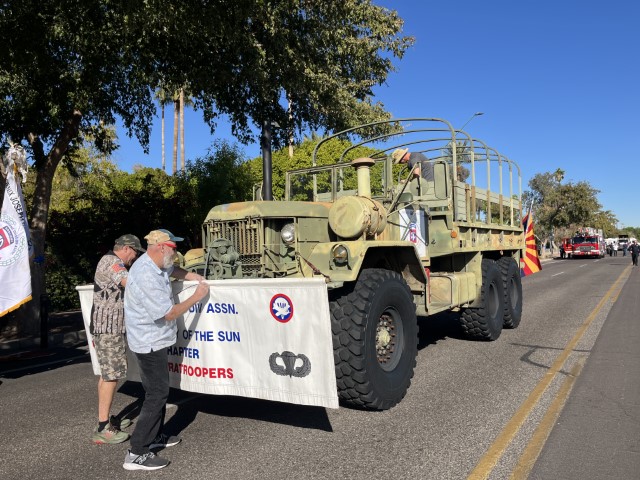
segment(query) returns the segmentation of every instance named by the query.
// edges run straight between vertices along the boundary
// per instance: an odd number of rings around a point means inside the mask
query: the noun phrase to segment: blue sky
[[[397,10],[405,22],[404,33],[415,36],[416,41],[384,85],[375,90],[376,96],[395,117],[435,117],[447,119],[459,129],[476,111],[485,113],[469,122],[465,130],[516,161],[522,169],[524,190],[533,174],[564,169],[566,181],[586,181],[600,191],[598,198],[604,209],[613,211],[619,220],[619,226],[640,226],[640,205],[635,194],[639,190],[640,154],[640,2],[628,1],[561,0],[512,1],[502,0],[439,2],[416,0],[374,0],[376,4]],[[203,155],[216,138],[230,138],[229,126],[221,123],[213,136],[203,122],[201,113],[188,110],[186,114],[185,150],[187,160]],[[144,155],[139,145],[119,130],[121,148],[114,154],[121,169],[130,170],[134,164],[161,167],[160,122],[158,118],[152,133],[149,155]],[[171,162],[173,113],[170,107],[166,113],[166,159]],[[260,156],[258,143],[242,147],[248,157]]]

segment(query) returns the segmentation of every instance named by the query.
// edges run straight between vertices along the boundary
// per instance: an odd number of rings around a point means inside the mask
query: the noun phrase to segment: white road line
[[[552,277],[564,274],[564,272],[558,272],[560,273],[553,274]]]

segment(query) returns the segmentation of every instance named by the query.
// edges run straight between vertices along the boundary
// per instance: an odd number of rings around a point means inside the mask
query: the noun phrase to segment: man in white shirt
[[[128,346],[137,359],[145,395],[136,427],[131,436],[131,447],[125,457],[124,468],[128,470],[156,470],[168,465],[169,461],[158,456],[150,449],[177,445],[182,439],[168,435],[163,432],[166,403],[169,393],[168,348],[176,342],[177,327],[175,321],[209,293],[209,286],[201,275],[187,271],[174,265],[178,242],[184,240],[163,229],[151,231],[145,238],[148,243],[147,252],[136,261],[130,270],[125,292],[124,307]],[[200,281],[191,297],[174,305],[170,276],[179,279]]]

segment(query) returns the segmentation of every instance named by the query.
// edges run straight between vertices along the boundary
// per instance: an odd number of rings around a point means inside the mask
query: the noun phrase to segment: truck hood
[[[328,218],[329,210],[332,204],[331,202],[271,201],[250,201],[248,202],[239,202],[219,205],[211,209],[207,215],[206,220],[229,220],[240,219],[248,217],[303,217]]]

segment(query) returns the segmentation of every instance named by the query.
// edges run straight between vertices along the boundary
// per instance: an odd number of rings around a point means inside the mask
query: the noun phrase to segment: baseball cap
[[[144,237],[147,241],[149,245],[154,245],[161,244],[167,242],[175,244],[176,242],[183,241],[185,238],[175,236],[169,231],[165,229],[158,229],[152,231]]]
[[[395,164],[399,163],[407,152],[408,152],[408,148],[401,148],[393,151],[391,155],[392,159],[393,159]]]
[[[126,234],[121,236],[115,241],[115,245],[128,246],[140,252],[145,252],[146,250],[142,248],[141,243],[138,237],[134,235],[130,234]]]

